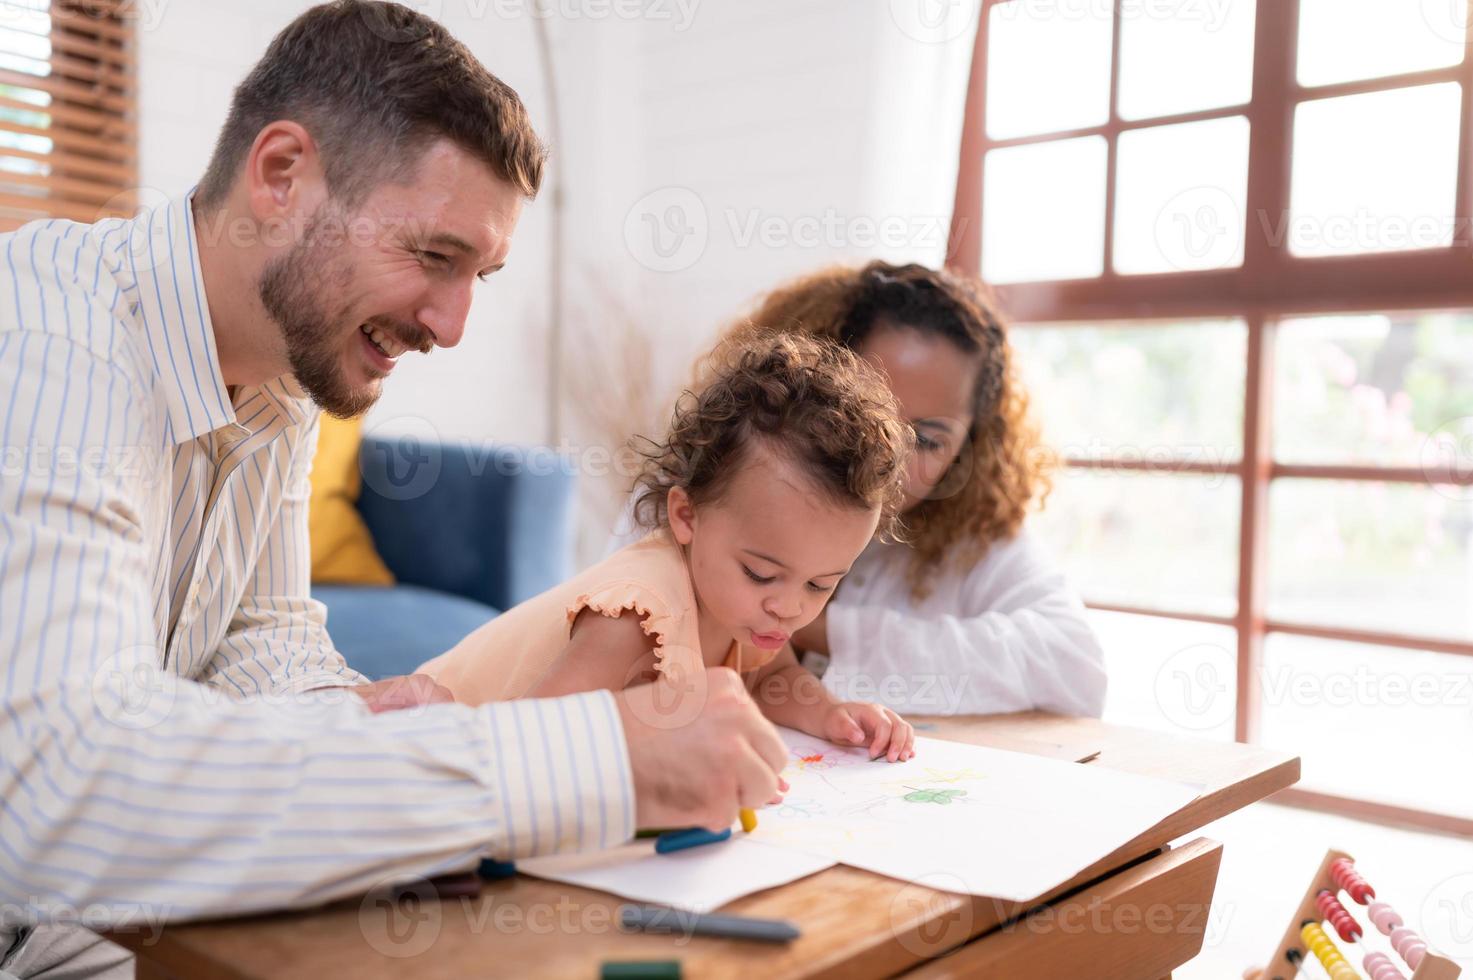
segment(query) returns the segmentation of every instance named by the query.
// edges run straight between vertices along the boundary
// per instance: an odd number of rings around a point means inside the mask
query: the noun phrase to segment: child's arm
[[[769,663],[753,672],[749,685],[755,700],[767,718],[775,723],[841,744],[861,745],[868,741],[871,759],[885,756],[889,761],[902,761],[913,756],[914,732],[912,726],[892,710],[879,705],[861,702],[838,702],[822,685],[818,678],[798,663],[790,644],[784,647]]]
[[[644,633],[638,613],[628,610],[616,617],[607,616],[585,607],[572,624],[569,642],[557,659],[526,693],[525,697],[553,697],[602,689],[619,692],[632,684],[653,680],[656,657],[654,653],[655,639]]]

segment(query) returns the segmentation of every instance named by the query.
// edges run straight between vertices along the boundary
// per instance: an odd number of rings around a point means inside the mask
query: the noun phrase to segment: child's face
[[[856,351],[878,366],[888,377],[890,388],[900,405],[902,417],[915,429],[917,444],[906,469],[906,512],[928,498],[961,452],[973,422],[973,394],[979,367],[978,355],[965,353],[949,339],[906,326],[877,326]]]
[[[739,470],[720,498],[696,507],[681,487],[670,490],[668,508],[672,536],[687,549],[694,589],[702,614],[717,621],[739,643],[766,649],[779,649],[793,633],[815,619],[844,575],[875,533],[880,512],[831,502],[797,467],[758,440],[751,445]]]

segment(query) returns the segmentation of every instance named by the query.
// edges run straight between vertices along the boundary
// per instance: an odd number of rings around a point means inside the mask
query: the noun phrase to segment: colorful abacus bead
[[[1332,980],[1359,980],[1358,976],[1331,939],[1317,923],[1310,921],[1303,924],[1301,931],[1301,937],[1307,947],[1325,968]]]
[[[1336,885],[1350,895],[1353,900],[1362,905],[1367,904],[1368,899],[1375,897],[1375,891],[1355,869],[1354,864],[1350,859],[1341,857],[1334,860],[1330,866],[1330,874]]]
[[[1418,934],[1406,927],[1395,927],[1388,936],[1395,950],[1410,967],[1415,971],[1423,958],[1427,949],[1427,944]]]
[[[1328,890],[1323,890],[1316,896],[1316,903],[1322,918],[1328,921],[1342,939],[1348,942],[1354,942],[1361,937],[1362,931],[1359,925],[1335,895]]]
[[[1363,964],[1370,980],[1407,980],[1405,975],[1401,973],[1386,954],[1378,952],[1366,954]]]
[[[1367,911],[1372,922],[1383,935],[1390,935],[1392,929],[1399,927],[1404,924],[1400,916],[1387,904],[1383,902],[1376,901],[1369,904]]]

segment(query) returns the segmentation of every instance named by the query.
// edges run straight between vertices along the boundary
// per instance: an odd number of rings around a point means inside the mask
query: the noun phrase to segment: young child
[[[1100,715],[1107,689],[1102,651],[1085,618],[1083,605],[1044,546],[1029,533],[1024,518],[1049,490],[1046,468],[1004,321],[979,280],[956,272],[878,262],[825,269],[778,287],[724,340],[747,345],[764,336],[785,335],[838,342],[880,369],[915,435],[916,450],[908,462],[903,542],[876,541],[857,559],[837,598],[793,638],[797,649],[830,658],[822,683],[840,697],[847,690],[878,691],[889,708],[906,713],[996,713],[1040,709],[1068,715]]]
[[[899,761],[913,756],[914,730],[892,710],[875,704],[837,701],[796,660],[788,640],[818,616],[839,582],[873,537],[893,531],[911,437],[884,380],[853,353],[831,342],[782,335],[724,346],[700,395],[687,394],[677,405],[668,438],[650,448],[635,490],[635,516],[652,533],[563,584],[491,620],[447,653],[418,668],[467,703],[612,689],[659,678],[677,695],[710,667],[727,666],[741,673],[759,706],[773,722],[842,744],[867,745],[871,757]]]

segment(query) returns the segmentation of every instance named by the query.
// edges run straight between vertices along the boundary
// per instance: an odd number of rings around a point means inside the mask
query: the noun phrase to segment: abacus
[[[1353,859],[1341,851],[1329,850],[1267,967],[1257,973],[1258,980],[1290,980],[1319,976],[1321,971],[1306,968],[1312,960],[1333,980],[1361,980],[1362,974],[1351,965],[1340,944],[1352,944],[1369,980],[1455,980],[1462,970],[1456,963],[1430,949],[1421,937],[1405,925],[1401,916],[1383,901],[1376,901],[1376,892],[1356,869]],[[1364,932],[1358,920],[1340,899],[1341,891],[1355,903],[1365,907],[1365,915],[1379,932],[1386,936],[1399,957],[1412,971],[1409,978],[1387,953],[1367,950],[1361,941]]]

